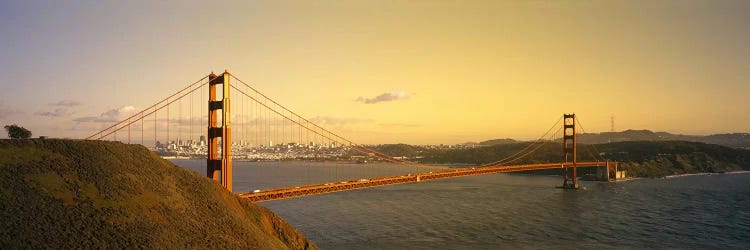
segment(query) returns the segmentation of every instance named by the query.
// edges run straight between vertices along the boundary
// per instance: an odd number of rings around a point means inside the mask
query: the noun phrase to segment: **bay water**
[[[553,249],[591,248],[606,249],[641,248],[716,249],[750,249],[750,174],[720,174],[662,179],[641,179],[614,183],[582,182],[582,190],[566,190],[555,188],[561,184],[561,177],[508,174],[491,174],[381,187],[258,203],[279,215],[323,249]],[[234,190],[238,192],[385,176],[417,173],[413,168],[382,163],[356,164],[313,162],[244,162],[234,161]],[[172,160],[175,164],[204,174],[205,160]]]

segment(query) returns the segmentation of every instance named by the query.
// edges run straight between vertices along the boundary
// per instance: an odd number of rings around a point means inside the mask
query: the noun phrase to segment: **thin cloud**
[[[48,103],[49,106],[53,106],[58,107],[51,111],[42,111],[34,113],[34,115],[46,117],[50,117],[54,118],[61,117],[66,117],[71,116],[74,112],[69,109],[72,107],[81,105],[81,103],[73,100],[60,100],[62,101]]]
[[[135,107],[131,106],[124,106],[117,109],[112,109],[103,113],[98,116],[81,117],[73,120],[73,121],[78,122],[106,123],[113,122],[117,122],[125,119],[129,116],[133,114],[137,111]]]
[[[353,118],[343,118],[339,117],[321,116],[316,116],[318,117],[311,118],[310,121],[314,123],[322,126],[325,125],[342,125],[353,124],[370,123],[374,120],[369,119]]]
[[[61,100],[61,101],[50,103],[48,104],[51,106],[70,107],[77,106],[81,105],[81,103],[73,100]]]
[[[58,108],[52,111],[42,112],[37,112],[34,114],[38,116],[51,117],[65,117],[69,116],[73,114],[73,112],[68,110],[67,108]]]
[[[386,102],[400,100],[409,99],[410,95],[404,91],[393,91],[393,92],[381,94],[372,98],[367,98],[361,97],[361,96],[356,99],[357,102],[362,102],[366,104],[374,104],[382,102]]]
[[[380,123],[382,124],[377,124],[383,127],[420,127],[423,125],[416,124],[398,123]]]

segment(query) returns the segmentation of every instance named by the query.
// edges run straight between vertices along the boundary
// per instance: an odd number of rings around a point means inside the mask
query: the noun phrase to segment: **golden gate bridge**
[[[211,73],[144,109],[86,138],[93,140],[110,140],[144,145],[163,155],[177,155],[206,158],[206,176],[215,180],[231,192],[233,188],[233,159],[316,161],[321,159],[338,160],[349,160],[356,157],[367,158],[413,168],[416,173],[412,174],[366,178],[344,179],[337,169],[322,183],[310,184],[255,191],[245,190],[236,193],[241,197],[257,202],[383,186],[475,175],[551,169],[561,169],[563,178],[562,188],[579,189],[577,167],[599,167],[605,180],[614,179],[618,163],[605,160],[590,149],[586,148],[593,161],[578,162],[576,129],[584,130],[575,114],[564,114],[539,138],[520,150],[498,161],[469,167],[453,168],[434,166],[398,157],[393,157],[363,145],[355,143],[290,110],[227,71],[218,75]],[[561,162],[534,164],[513,164],[524,158],[532,155],[545,145],[562,141]]]

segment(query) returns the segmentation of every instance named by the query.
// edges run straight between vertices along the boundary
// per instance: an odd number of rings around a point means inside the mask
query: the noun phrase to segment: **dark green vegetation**
[[[69,249],[74,248],[201,248],[264,249],[308,249],[316,247],[280,218],[268,210],[237,197],[221,187],[217,183],[191,171],[176,166],[152,153],[144,147],[113,142],[32,139],[28,140],[0,140],[0,245],[0,249],[31,248]]]
[[[714,173],[744,170],[750,170],[750,150],[730,148],[724,146],[695,142],[675,141],[635,142],[622,142],[597,145],[599,150],[607,153],[606,158],[622,162],[624,163],[620,166],[632,176],[645,177],[657,177],[678,174],[701,173]]]
[[[378,145],[373,148],[380,152],[390,156],[416,157],[424,154],[428,151],[423,148],[418,146],[414,146],[406,144],[381,144],[383,145]]]
[[[25,128],[14,124],[12,125],[8,125],[4,126],[8,134],[8,137],[14,139],[27,139],[31,137],[32,135],[31,131],[30,131]]]
[[[480,146],[492,146],[494,145],[511,144],[520,142],[512,139],[507,138],[505,139],[496,139],[485,141],[479,143]]]
[[[683,141],[700,142],[721,145],[730,147],[750,149],[750,134],[746,133],[716,134],[715,135],[701,136],[673,134],[665,132],[653,132],[649,130],[625,130],[627,131],[615,132],[592,133],[578,134],[578,142],[588,144],[599,144],[613,142],[636,141]]]
[[[596,158],[618,161],[622,170],[627,170],[630,177],[660,177],[668,175],[694,173],[711,173],[742,170],[750,170],[750,150],[738,149],[717,145],[694,142],[676,141],[634,141],[592,145],[578,144],[578,161],[596,161],[595,155],[602,155]],[[497,161],[507,157],[527,147],[531,143],[517,143],[467,149],[426,152],[422,162],[431,163],[467,163],[479,165]],[[560,142],[549,142],[541,147],[537,151],[509,164],[519,164],[561,162],[562,150]]]
[[[479,147],[463,149],[431,151],[425,154],[423,161],[427,163],[457,163],[479,165],[493,162],[501,160],[522,150],[531,144],[523,141],[523,143],[505,144],[483,147]],[[559,143],[548,142],[533,154],[529,154],[518,161],[513,161],[512,164],[542,163],[551,162],[560,162],[562,149]]]

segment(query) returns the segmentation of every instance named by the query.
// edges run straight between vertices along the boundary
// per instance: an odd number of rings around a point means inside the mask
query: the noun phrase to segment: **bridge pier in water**
[[[231,192],[232,190],[232,175],[230,109],[230,101],[229,94],[230,84],[229,80],[230,76],[226,71],[218,76],[212,72],[209,76],[208,124],[207,139],[208,144],[206,172],[207,176],[213,180],[220,181],[221,185]],[[222,99],[217,101],[217,85],[222,85]],[[218,110],[221,110],[221,127],[218,126]],[[221,155],[219,158],[219,147],[221,147]],[[218,142],[221,137],[221,143]]]
[[[625,172],[618,169],[620,163],[616,162],[607,160],[605,166],[598,169],[598,174],[601,181],[605,181],[610,182],[619,180],[625,178]]]

